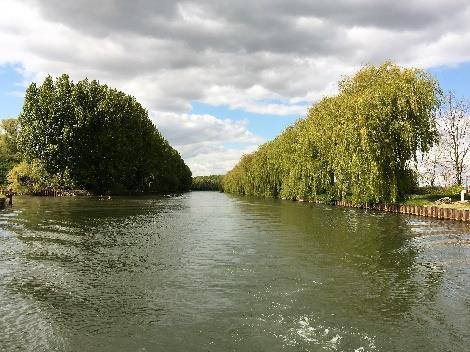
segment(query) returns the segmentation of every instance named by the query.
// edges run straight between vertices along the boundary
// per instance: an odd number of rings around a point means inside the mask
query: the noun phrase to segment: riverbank
[[[411,195],[406,199],[398,203],[367,204],[359,204],[355,203],[350,200],[333,200],[324,195],[318,195],[316,200],[306,199],[295,199],[299,202],[311,202],[319,204],[333,204],[338,206],[365,209],[369,209],[381,211],[442,219],[470,222],[470,206],[469,193],[466,194],[464,202],[461,202],[459,193],[462,188],[459,186],[452,186],[450,187],[422,187],[416,190],[417,193]]]
[[[358,206],[349,201],[336,201],[335,205],[346,207],[350,207],[366,209],[370,209],[387,212],[404,214],[441,219],[462,221],[466,222],[470,222],[470,210],[468,209],[451,208],[450,206],[423,205],[389,204],[367,205]]]

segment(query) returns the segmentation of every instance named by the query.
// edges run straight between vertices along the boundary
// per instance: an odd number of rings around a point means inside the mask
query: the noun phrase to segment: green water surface
[[[92,198],[46,198],[16,197],[14,207],[0,212],[0,351],[378,351],[470,351],[470,224],[343,208],[281,201],[248,199],[214,192],[192,192],[174,198],[152,197],[116,197],[111,200]]]

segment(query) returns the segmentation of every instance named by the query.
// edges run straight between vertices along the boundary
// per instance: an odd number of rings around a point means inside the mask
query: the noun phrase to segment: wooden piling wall
[[[385,204],[371,205],[367,204],[360,206],[353,204],[351,201],[336,201],[336,206],[348,207],[352,207],[366,209],[371,209],[393,213],[408,214],[418,216],[440,219],[463,221],[470,222],[470,210],[449,208],[445,208],[433,206],[402,205],[396,204]]]

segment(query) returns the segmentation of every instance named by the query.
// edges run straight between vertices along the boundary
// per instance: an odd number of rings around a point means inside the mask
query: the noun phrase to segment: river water
[[[15,198],[15,207],[0,212],[0,351],[368,351],[469,351],[470,342],[470,225],[462,223],[352,209],[270,200],[258,200],[231,196],[215,192],[192,192],[174,198],[138,197],[103,200],[96,198]]]

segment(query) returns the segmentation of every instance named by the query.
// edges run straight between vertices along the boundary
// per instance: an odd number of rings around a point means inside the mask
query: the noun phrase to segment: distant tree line
[[[366,65],[355,76],[345,78],[339,82],[339,92],[337,96],[325,98],[310,108],[306,118],[289,127],[275,139],[259,147],[256,152],[243,156],[241,160],[223,179],[223,191],[238,194],[290,199],[329,200],[349,199],[357,203],[394,202],[410,193],[417,184],[417,177],[415,165],[418,153],[427,153],[436,141],[438,136],[435,120],[439,105],[440,90],[436,81],[424,71],[412,68],[401,68],[389,61],[379,66]]]
[[[7,146],[5,150],[15,150],[14,157],[2,159],[0,173],[5,183],[5,170],[9,169],[9,181],[17,188],[31,189],[33,193],[42,188],[52,187],[85,189],[97,194],[139,192],[172,192],[189,190],[191,183],[191,172],[177,151],[171,147],[149,119],[147,111],[133,97],[95,81],[83,80],[75,83],[65,74],[53,80],[49,75],[40,86],[33,83],[27,88],[23,109],[17,121],[3,122],[2,144]]]
[[[221,191],[222,189],[222,185],[221,185],[223,177],[222,175],[211,175],[209,176],[199,176],[193,177],[192,182],[191,188],[192,190],[201,191]]]

